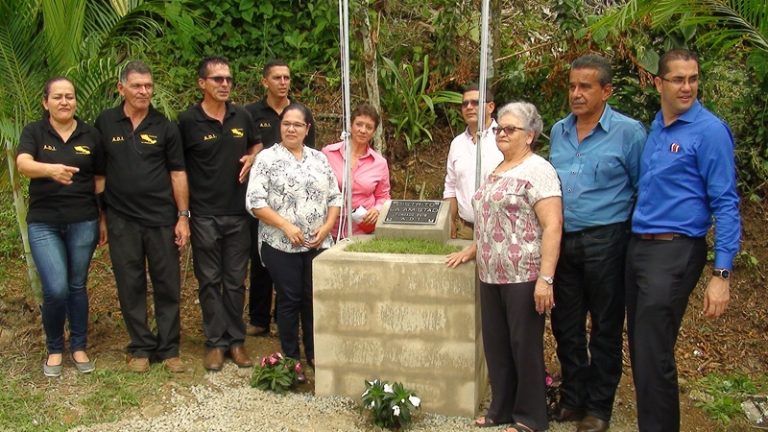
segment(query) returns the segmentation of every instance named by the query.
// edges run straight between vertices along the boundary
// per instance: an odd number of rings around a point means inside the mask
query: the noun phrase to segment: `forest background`
[[[43,352],[38,314],[39,283],[25,243],[26,181],[16,174],[13,158],[22,126],[41,117],[42,84],[52,76],[65,74],[75,81],[78,92],[78,115],[87,122],[118,101],[115,86],[119,69],[128,59],[143,59],[152,67],[156,86],[154,104],[171,118],[197,100],[196,65],[204,55],[222,55],[229,58],[236,84],[232,100],[245,104],[262,98],[261,69],[266,60],[277,57],[287,60],[291,67],[293,96],[310,106],[318,120],[318,143],[336,142],[342,129],[341,84],[338,4],[330,0],[180,0],[166,1],[114,0],[0,0],[0,143],[4,149],[0,163],[0,345],[23,341],[39,356]],[[706,340],[706,354],[693,369],[691,377],[738,384],[721,392],[733,400],[713,409],[722,422],[738,416],[738,394],[754,393],[765,386],[766,318],[765,288],[766,238],[764,202],[768,183],[768,3],[761,0],[491,0],[491,39],[489,84],[495,91],[497,104],[518,99],[534,102],[544,118],[545,132],[538,145],[539,154],[548,155],[548,129],[567,113],[567,70],[571,60],[590,51],[608,56],[614,65],[614,92],[611,105],[648,125],[660,106],[652,81],[659,55],[670,48],[685,47],[699,52],[702,78],[699,96],[705,105],[728,122],[736,139],[736,159],[745,220],[745,237],[736,273],[753,290],[735,295],[735,339],[702,321],[698,341]],[[352,0],[350,23],[350,76],[353,104],[366,101],[382,108],[383,130],[375,145],[390,159],[394,197],[440,198],[447,145],[464,127],[456,104],[463,86],[478,79],[480,58],[480,2],[475,0]],[[26,366],[15,368],[0,367],[0,388],[23,391]],[[107,264],[96,272],[110,273]],[[32,320],[28,329],[18,324]],[[0,413],[5,412],[0,395]]]

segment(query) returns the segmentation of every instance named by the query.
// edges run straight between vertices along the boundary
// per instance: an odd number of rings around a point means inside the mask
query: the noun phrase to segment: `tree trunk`
[[[489,88],[492,88],[493,79],[495,76],[495,66],[494,59],[499,58],[501,50],[501,28],[502,6],[502,0],[491,0],[489,5],[490,9],[489,36],[489,46],[487,63],[488,65],[487,77],[489,85]]]
[[[369,103],[377,110],[383,119],[383,115],[381,106],[378,82],[377,48],[378,38],[378,24],[375,34],[370,22],[370,10],[367,0],[362,0],[363,27],[362,31],[363,35],[363,43],[364,51],[363,56],[365,68],[365,80]],[[383,153],[386,149],[386,143],[383,134],[383,125],[380,121],[374,136],[374,147],[379,153]],[[380,19],[380,11],[377,15]]]
[[[22,191],[22,187],[16,174],[15,154],[13,145],[11,140],[6,139],[5,144],[8,174],[13,193],[13,199],[16,217],[23,243],[24,254],[27,264],[29,281],[32,293],[38,304],[42,304],[42,285],[32,255],[28,236],[26,219],[27,211],[27,204]]]

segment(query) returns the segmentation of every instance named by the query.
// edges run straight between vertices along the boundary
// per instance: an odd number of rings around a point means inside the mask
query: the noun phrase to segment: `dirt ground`
[[[738,372],[748,375],[766,374],[768,370],[768,317],[768,303],[765,292],[768,269],[768,214],[763,204],[744,202],[742,211],[744,222],[743,258],[737,260],[731,292],[731,303],[725,316],[714,321],[701,316],[703,284],[692,295],[677,346],[677,355],[681,386],[682,423],[684,431],[721,430],[722,426],[707,417],[689,396],[692,382],[710,373],[726,374]],[[3,286],[4,297],[0,299],[0,350],[5,358],[5,364],[20,371],[37,371],[44,356],[42,327],[36,303],[27,295],[26,269],[22,258],[6,264],[7,270]],[[91,318],[89,352],[99,367],[117,368],[124,367],[124,349],[128,339],[120,313],[107,249],[98,249],[93,261],[89,285]],[[421,197],[439,199],[442,190],[443,166],[447,152],[447,144],[422,149],[403,161],[392,165],[392,197],[396,199]],[[197,284],[192,271],[191,252],[187,248],[182,257],[183,286],[182,291],[182,357],[193,370],[180,379],[194,382],[204,375],[201,363],[204,350],[200,308],[197,298]],[[615,419],[632,426],[635,418],[634,395],[626,347],[624,372],[616,402]],[[247,338],[246,347],[253,357],[260,356],[279,350],[279,340],[274,337]],[[546,332],[546,360],[551,371],[557,374],[557,364],[551,332]],[[744,421],[733,425],[727,430],[750,430]],[[141,412],[153,412],[151,397]],[[313,392],[312,380],[298,391]],[[746,264],[750,256],[756,260],[756,264]],[[320,136],[319,142],[331,141],[328,137]],[[437,137],[437,141],[448,139]]]

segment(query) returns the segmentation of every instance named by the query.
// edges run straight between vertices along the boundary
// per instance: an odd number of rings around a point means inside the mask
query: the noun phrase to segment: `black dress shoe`
[[[583,419],[585,414],[582,410],[573,409],[560,405],[558,405],[553,414],[552,419],[557,422],[570,422],[579,421]]]
[[[595,417],[591,415],[588,415],[582,419],[577,428],[577,432],[604,432],[608,430],[609,426],[609,422],[605,420]]]

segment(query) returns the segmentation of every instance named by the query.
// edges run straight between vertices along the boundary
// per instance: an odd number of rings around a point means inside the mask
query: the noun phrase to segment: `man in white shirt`
[[[474,227],[474,214],[472,206],[472,196],[476,190],[476,166],[478,131],[479,99],[479,89],[477,84],[472,84],[464,90],[461,108],[462,117],[467,125],[465,131],[453,139],[449,150],[443,198],[450,204],[451,228],[451,238],[472,240]],[[503,156],[496,146],[495,137],[491,129],[496,124],[491,115],[496,107],[493,101],[493,95],[490,89],[486,89],[484,131],[481,140],[481,179],[483,179],[503,160]]]

